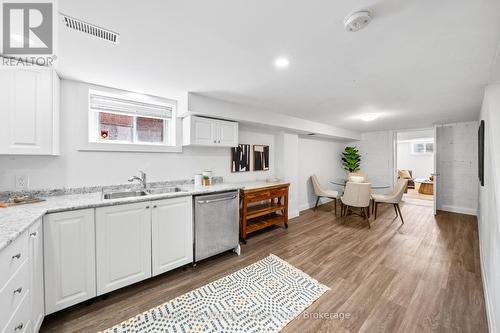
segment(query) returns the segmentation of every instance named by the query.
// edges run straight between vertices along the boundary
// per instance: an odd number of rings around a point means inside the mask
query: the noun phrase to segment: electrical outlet
[[[29,187],[29,176],[25,175],[16,175],[15,178],[15,185],[16,189],[28,189]]]

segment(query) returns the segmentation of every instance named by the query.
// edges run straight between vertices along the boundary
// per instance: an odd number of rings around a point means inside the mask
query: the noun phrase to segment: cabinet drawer
[[[10,244],[4,249],[0,251],[0,291],[4,286],[5,284],[18,269],[28,256],[28,233],[26,232],[17,238],[14,242]]]
[[[285,196],[288,192],[288,189],[274,189],[276,190],[271,190],[271,196],[274,197],[281,197]]]
[[[258,201],[265,200],[271,198],[271,191],[267,190],[268,191],[261,191],[252,193],[244,194],[247,201]]]
[[[262,190],[254,192],[246,193],[244,195],[247,202],[254,202],[280,197],[287,195],[289,189],[285,188],[278,188],[276,189],[272,189]]]
[[[7,321],[11,316],[20,303],[24,296],[28,293],[29,287],[29,261],[25,260],[22,264],[18,271],[16,271],[12,277],[0,291],[0,312],[3,316],[0,316],[0,327],[4,327]]]
[[[7,325],[4,326],[1,331],[3,333],[20,333],[29,332],[32,330],[30,316],[31,316],[30,307],[30,301],[29,290],[24,296],[20,304],[11,318]]]

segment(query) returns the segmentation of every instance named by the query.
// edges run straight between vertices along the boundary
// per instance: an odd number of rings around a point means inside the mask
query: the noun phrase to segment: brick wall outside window
[[[132,127],[133,125],[133,117],[129,116],[116,114],[99,112],[99,121],[101,124],[114,125],[119,126]]]
[[[137,141],[141,142],[156,143],[160,143],[164,142],[164,119],[131,116],[101,112],[99,114],[99,132],[101,136],[101,139],[112,141],[119,141],[134,142],[134,120],[136,123],[136,129]],[[102,137],[102,130],[106,133],[107,137]]]
[[[138,117],[137,120],[137,137],[139,141],[146,142],[163,142],[164,121],[165,120],[161,119]]]

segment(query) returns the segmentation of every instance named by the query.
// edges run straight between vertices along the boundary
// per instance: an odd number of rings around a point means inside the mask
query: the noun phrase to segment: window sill
[[[182,152],[182,145],[170,146],[151,145],[131,144],[102,143],[89,142],[80,147],[79,147],[78,151],[91,151],[114,152],[135,152],[142,153],[146,152],[159,153],[178,153]]]

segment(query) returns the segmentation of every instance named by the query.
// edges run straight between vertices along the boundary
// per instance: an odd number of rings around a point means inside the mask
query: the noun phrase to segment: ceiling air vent
[[[71,29],[76,30],[81,32],[112,43],[117,44],[119,39],[119,34],[114,32],[94,25],[61,13],[62,21],[65,26]]]

